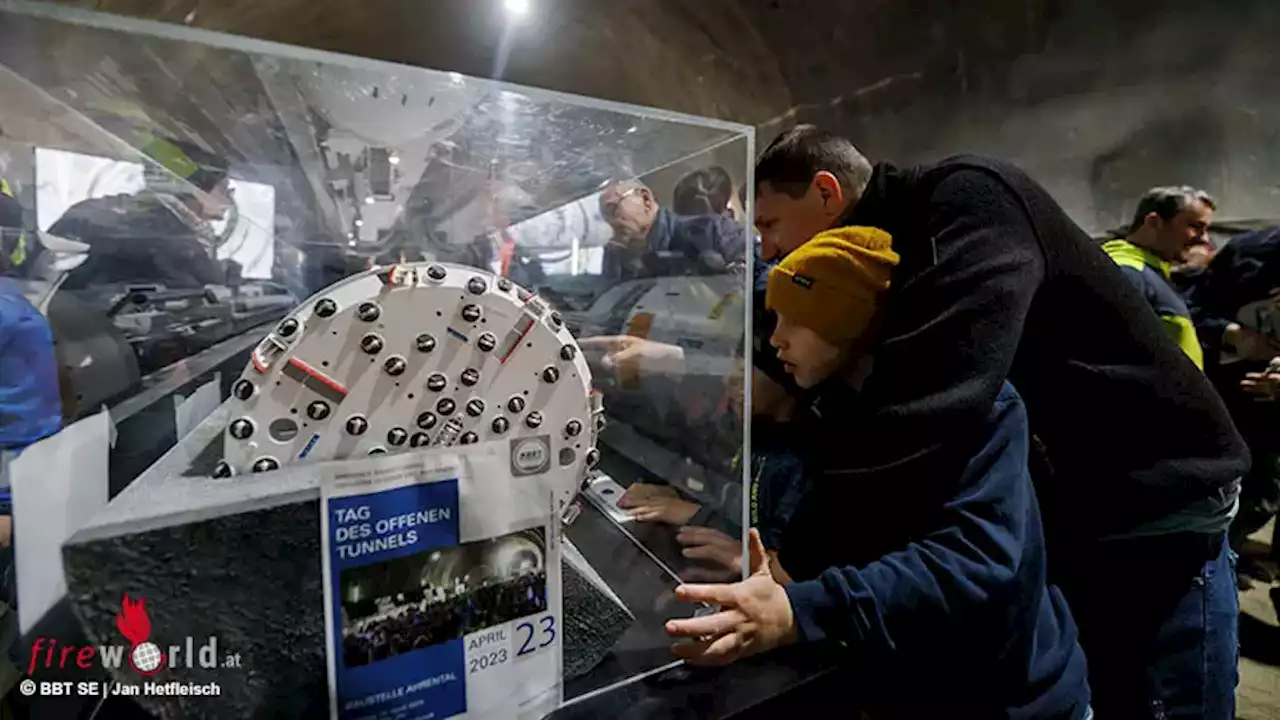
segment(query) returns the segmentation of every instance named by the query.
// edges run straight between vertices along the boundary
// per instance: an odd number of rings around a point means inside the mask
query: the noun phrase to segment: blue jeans
[[[1238,680],[1237,626],[1239,609],[1235,575],[1235,559],[1224,532],[1208,535],[1190,533],[1102,542],[1086,558],[1074,557],[1074,571],[1067,571],[1063,589],[1080,628],[1081,640],[1089,663],[1092,706],[1100,718],[1171,720],[1175,718],[1229,720],[1234,717],[1235,690]]]

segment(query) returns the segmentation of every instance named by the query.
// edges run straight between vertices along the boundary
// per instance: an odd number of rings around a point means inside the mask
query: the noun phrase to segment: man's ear
[[[811,182],[811,189],[817,193],[822,202],[824,209],[828,210],[833,215],[840,212],[844,205],[845,196],[839,180],[830,171],[818,171]]]
[[[656,201],[651,191],[646,188],[642,188],[638,190],[638,192],[643,200],[646,209],[650,209],[656,205]]]
[[[1154,211],[1147,214],[1144,218],[1143,224],[1153,230],[1158,229],[1162,219],[1157,212]]]

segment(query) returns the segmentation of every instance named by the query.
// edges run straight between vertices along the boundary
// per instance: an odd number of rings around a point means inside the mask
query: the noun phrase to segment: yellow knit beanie
[[[809,328],[834,346],[844,348],[864,335],[879,316],[881,296],[889,289],[891,272],[900,259],[892,249],[892,238],[886,231],[867,227],[843,227],[820,233],[791,253],[770,271],[766,294],[766,307],[783,315],[791,322]]]

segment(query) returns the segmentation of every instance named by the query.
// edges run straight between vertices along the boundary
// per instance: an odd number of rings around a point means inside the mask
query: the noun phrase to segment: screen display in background
[[[138,163],[79,153],[46,148],[36,148],[36,216],[39,229],[46,232],[70,208],[81,201],[125,194],[135,194],[145,189],[143,165]],[[228,231],[225,221],[212,223],[215,231],[222,239],[217,250],[217,259],[236,261],[242,268],[241,276],[246,279],[266,280],[272,277],[274,257],[275,188],[268,184],[232,179],[231,183],[238,212],[236,225]]]

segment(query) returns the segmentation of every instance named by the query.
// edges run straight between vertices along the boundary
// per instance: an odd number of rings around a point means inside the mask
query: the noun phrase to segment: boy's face
[[[777,325],[769,342],[778,350],[778,357],[784,364],[785,370],[793,376],[798,386],[805,389],[814,387],[829,377],[845,363],[848,352],[830,344],[816,333],[808,328],[795,323],[779,311],[777,315]]]

